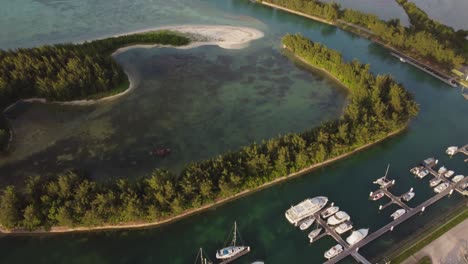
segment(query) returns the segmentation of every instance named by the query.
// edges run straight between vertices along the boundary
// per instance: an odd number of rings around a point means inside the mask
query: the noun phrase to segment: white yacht
[[[403,200],[407,202],[411,200],[413,197],[414,199],[415,193],[416,192],[411,191],[407,193],[402,197]]]
[[[339,244],[338,244],[334,246],[327,251],[325,252],[324,257],[328,259],[330,259],[336,256],[342,252],[343,252],[343,247]]]
[[[442,192],[443,191],[449,187],[449,183],[445,182],[441,184],[440,184],[436,187],[434,189],[435,192],[438,193]]]
[[[445,174],[444,176],[447,178],[449,178],[454,175],[455,172],[452,170],[448,170]]]
[[[307,229],[314,223],[315,219],[314,217],[309,217],[305,219],[300,225],[300,230],[305,230]]]
[[[312,243],[315,238],[319,235],[322,230],[321,226],[320,228],[318,228],[309,233],[308,238],[310,239],[310,243]]]
[[[423,178],[429,174],[429,171],[427,169],[423,169],[421,170],[416,174],[419,178]]]
[[[321,217],[325,219],[329,217],[339,211],[339,207],[337,206],[333,206],[328,208],[322,212],[321,213]]]
[[[432,157],[425,159],[422,163],[422,165],[430,167],[432,167],[438,164],[438,160],[433,157]]]
[[[219,259],[226,260],[224,259],[229,259],[238,255],[246,251],[248,252],[250,251],[250,247],[246,246],[240,246],[236,245],[237,229],[236,221],[234,224],[233,239],[230,245],[227,247],[221,249],[216,252],[216,258]]]
[[[336,232],[341,235],[342,234],[352,229],[353,227],[353,223],[350,221],[344,221],[346,222],[342,223],[337,227],[335,229]]]
[[[458,147],[456,146],[450,146],[452,147],[448,147],[446,151],[447,154],[451,156],[457,153],[458,149]]]
[[[442,180],[441,178],[434,178],[432,179],[431,179],[429,183],[430,185],[430,187],[434,187],[438,185]]]
[[[443,167],[440,167],[438,171],[439,175],[443,175],[448,171],[445,166],[441,166]]]
[[[296,225],[302,220],[308,217],[321,210],[328,202],[328,198],[323,196],[316,197],[307,199],[296,205],[292,207],[285,212],[286,217],[289,222]]]
[[[328,217],[327,224],[330,225],[337,225],[346,221],[348,221],[350,220],[350,216],[345,212],[343,211],[339,211],[334,215],[329,218]]]
[[[396,210],[392,215],[391,213],[391,217],[395,220],[402,216],[402,215],[406,213],[406,210],[404,209],[400,209]]]
[[[462,180],[463,178],[464,180],[464,176],[462,175],[459,175],[455,176],[452,180],[452,182],[456,183]]]
[[[353,245],[357,243],[363,239],[368,235],[369,229],[360,229],[356,231],[353,231],[351,235],[346,238],[346,242],[351,245]]]

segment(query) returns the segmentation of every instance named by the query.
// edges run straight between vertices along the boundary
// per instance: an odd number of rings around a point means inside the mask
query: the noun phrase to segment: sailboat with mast
[[[394,181],[387,179],[388,172],[390,167],[390,164],[388,164],[386,172],[384,176],[378,179],[373,182],[375,184],[380,185],[380,188],[385,188],[389,186],[394,183]]]
[[[213,262],[212,262],[206,257],[205,256],[203,252],[203,250],[204,249],[200,248],[196,258],[195,260],[195,264],[197,264],[199,260],[200,262],[200,264],[213,264]]]
[[[222,260],[228,260],[230,259],[239,257],[250,252],[250,246],[236,245],[238,232],[237,229],[237,225],[235,221],[234,223],[233,238],[229,246],[226,247],[221,249],[216,252],[216,258]]]

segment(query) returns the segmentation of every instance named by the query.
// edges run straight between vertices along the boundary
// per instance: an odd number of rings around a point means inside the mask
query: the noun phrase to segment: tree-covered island
[[[267,140],[261,143],[243,147],[239,151],[226,153],[207,160],[189,164],[177,175],[165,170],[157,169],[148,177],[132,181],[123,179],[107,182],[95,182],[85,174],[78,171],[68,171],[51,178],[41,177],[32,177],[27,179],[21,188],[9,186],[0,191],[0,224],[7,230],[48,230],[54,227],[70,228],[77,227],[117,227],[124,223],[126,227],[140,223],[156,223],[236,196],[288,177],[295,175],[299,172],[338,158],[383,139],[404,129],[411,118],[417,114],[419,108],[412,97],[404,88],[388,75],[374,76],[370,71],[370,67],[357,61],[345,62],[340,53],[307,39],[300,35],[287,35],[281,40],[284,47],[296,57],[311,65],[322,69],[349,88],[349,102],[343,114],[339,119],[325,123],[302,133],[292,133]]]
[[[78,44],[68,44],[48,45],[36,48],[24,48],[13,50],[0,50],[0,110],[21,99],[36,98],[43,98],[49,101],[64,101],[93,98],[98,98],[118,93],[128,88],[128,79],[122,68],[113,59],[111,55],[117,48],[138,44],[157,44],[177,46],[186,45],[190,42],[189,38],[177,33],[169,31],[157,31],[109,38]],[[6,146],[9,136],[9,132],[5,120],[0,120],[0,152]]]

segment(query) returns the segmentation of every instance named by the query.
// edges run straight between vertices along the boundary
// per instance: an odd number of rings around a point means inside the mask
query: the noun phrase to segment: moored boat
[[[393,214],[392,212],[391,217],[395,220],[402,216],[402,215],[406,213],[406,210],[404,209],[400,209],[396,210]]]
[[[438,169],[438,174],[442,176],[442,175],[446,175],[444,174],[448,171],[445,166],[443,166]]]
[[[324,257],[328,259],[330,259],[336,256],[342,252],[343,252],[343,247],[339,244],[338,244],[334,246],[327,251],[325,252]]]
[[[438,186],[434,188],[434,191],[437,193],[439,193],[443,191],[449,187],[449,183],[445,182],[438,185]]]
[[[416,175],[423,169],[425,168],[422,166],[417,166],[411,169],[410,170],[411,173],[415,175]]]
[[[322,212],[321,213],[321,217],[325,219],[329,217],[339,211],[339,207],[337,206],[332,206],[328,208]]]
[[[459,175],[455,176],[452,180],[452,182],[457,183],[463,179],[464,179],[464,176],[462,175]]]
[[[429,171],[426,169],[424,169],[422,170],[417,173],[417,175],[419,178],[423,178],[429,174]]]
[[[371,193],[370,197],[369,198],[374,201],[381,199],[384,195],[385,195],[383,191],[378,190],[378,191]]]
[[[404,195],[403,195],[402,199],[407,202],[414,198],[415,194],[415,192],[411,191],[409,192]]]
[[[430,167],[432,167],[438,164],[438,160],[433,157],[432,157],[425,159],[422,163],[422,165]]]
[[[369,229],[360,229],[356,231],[353,231],[351,235],[346,238],[346,242],[351,245],[353,245],[357,243],[366,237],[368,234]]]
[[[429,181],[430,187],[434,187],[438,185],[442,180],[441,178],[434,178]]]
[[[348,221],[350,220],[350,216],[345,212],[343,211],[339,211],[334,215],[329,218],[328,217],[327,224],[330,225],[337,225],[346,221]]]
[[[308,228],[314,223],[315,219],[314,217],[309,217],[305,219],[300,225],[300,230],[306,230]]]
[[[320,228],[318,228],[312,231],[308,234],[308,238],[310,239],[310,243],[312,243],[315,238],[319,235],[322,230],[321,226]]]
[[[345,222],[341,224],[337,227],[335,229],[336,232],[341,235],[342,234],[352,229],[353,227],[353,223],[350,221],[345,221]]]
[[[249,252],[251,247],[247,246],[240,246],[236,245],[237,231],[237,225],[235,221],[234,225],[233,238],[230,245],[217,251],[216,254],[216,258],[219,259],[223,260],[232,258],[237,256],[245,252],[245,251]]]
[[[449,178],[454,175],[455,172],[453,170],[449,170],[443,175],[447,178]]]
[[[319,196],[309,199],[307,199],[296,205],[292,207],[285,212],[285,216],[287,220],[291,223],[296,225],[302,220],[308,217],[321,210],[328,202],[328,198],[323,196]]]
[[[458,149],[458,147],[456,146],[450,146],[452,147],[448,147],[446,151],[447,154],[451,156],[457,153]]]

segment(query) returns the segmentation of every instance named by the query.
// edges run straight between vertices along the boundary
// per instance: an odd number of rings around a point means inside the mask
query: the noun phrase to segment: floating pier
[[[386,208],[392,204],[396,204],[398,205],[407,211],[409,211],[413,209],[411,208],[402,201],[402,197],[409,193],[413,191],[413,188],[412,188],[407,192],[400,196],[395,196],[391,193],[389,192],[387,188],[383,188],[382,190],[385,195],[389,198],[391,199],[391,201],[384,205],[379,206],[379,210],[382,210]]]

